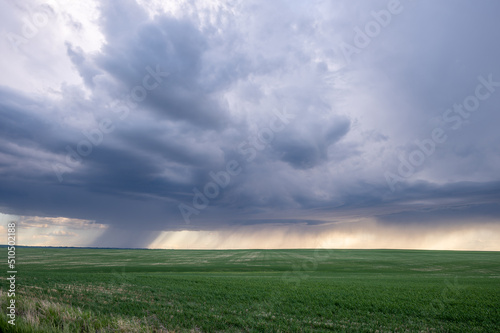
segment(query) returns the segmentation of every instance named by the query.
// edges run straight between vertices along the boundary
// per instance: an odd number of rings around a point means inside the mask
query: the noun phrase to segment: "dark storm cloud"
[[[33,145],[40,140],[47,140],[50,129],[50,122],[25,109],[29,106],[48,107],[45,105],[41,105],[5,87],[0,87],[0,105],[2,112],[0,115],[0,127],[2,138],[8,142],[17,142],[23,145]]]
[[[200,74],[202,69],[201,58],[207,47],[207,39],[191,22],[161,15],[150,21],[143,9],[135,2],[120,3],[107,0],[102,7],[101,21],[106,35],[106,42],[99,54],[89,55],[67,44],[68,54],[86,84],[98,93],[102,89],[108,90],[116,98],[122,98],[134,85],[143,81],[147,66],[167,74],[168,78],[156,89],[149,92],[148,97],[143,103],[147,110],[156,112],[167,119],[187,121],[200,127],[219,128],[226,123],[226,111],[210,93],[211,87],[205,84]]]
[[[163,85],[151,93],[145,104],[161,115],[174,120],[185,120],[201,127],[217,127],[224,123],[225,112],[211,96],[207,93],[207,89],[200,82],[201,56],[206,48],[205,40],[199,31],[193,27],[191,23],[169,18],[158,18],[155,22],[141,24],[136,31],[130,30],[124,34],[127,38],[108,41],[103,53],[95,60],[100,68],[104,70],[120,82],[140,82],[144,75],[144,69],[148,66],[157,66],[170,75]]]
[[[403,9],[347,66],[337,46],[342,41],[352,44],[356,26],[363,28],[374,17],[369,13],[387,8],[387,1],[350,4],[241,3],[224,12],[220,9],[192,9],[197,15],[173,15],[159,11],[153,15],[134,1],[102,1],[98,23],[106,42],[91,53],[71,38],[58,45],[81,79],[83,84],[61,83],[58,98],[20,90],[15,84],[0,87],[0,211],[7,213],[38,216],[60,216],[97,221],[112,226],[96,244],[102,244],[114,234],[113,245],[148,246],[157,230],[210,230],[240,225],[273,224],[325,225],[343,219],[376,218],[379,223],[420,223],[421,219],[449,224],[456,218],[498,220],[500,213],[498,170],[500,163],[500,135],[498,131],[500,91],[494,93],[454,131],[443,120],[442,113],[474,92],[479,76],[500,81],[498,66],[500,47],[490,38],[499,30],[497,2],[401,2]],[[445,128],[447,137],[412,175],[401,180],[394,192],[387,185],[383,172],[398,170],[400,155],[406,156],[439,125]],[[186,224],[179,210],[179,203],[193,207],[195,195],[232,161],[237,161],[242,170]],[[68,148],[77,152],[79,143],[89,139],[104,119],[110,120],[114,130],[101,136],[89,155],[68,164]],[[133,107],[126,102],[134,88],[142,85],[151,71],[165,73],[154,89],[146,90],[147,96]],[[55,175],[53,165],[64,165],[63,182]],[[280,124],[275,112],[286,112],[294,116]],[[131,241],[140,229],[143,241]],[[124,118],[123,108],[130,108]]]
[[[320,119],[306,119],[297,121],[294,129],[289,128],[279,137],[273,145],[273,154],[276,154],[282,160],[288,163],[296,169],[307,169],[315,167],[320,163],[328,160],[328,148],[348,133],[350,127],[350,123],[349,119],[339,117],[326,123]]]

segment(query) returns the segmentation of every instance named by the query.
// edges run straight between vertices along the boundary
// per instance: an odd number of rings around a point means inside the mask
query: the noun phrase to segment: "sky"
[[[172,0],[28,1],[0,0],[0,237],[6,241],[6,223],[16,220],[18,245],[164,248],[396,248],[468,250],[500,250],[500,45],[496,38],[500,32],[500,3],[495,0],[421,0],[340,1]]]

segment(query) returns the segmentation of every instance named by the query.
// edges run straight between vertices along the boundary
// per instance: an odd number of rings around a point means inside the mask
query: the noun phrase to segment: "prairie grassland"
[[[222,251],[17,248],[17,316],[15,328],[7,323],[7,274],[0,276],[1,296],[0,331],[5,332],[326,332],[500,332],[500,252],[417,251],[407,250],[230,250]],[[6,249],[1,248],[0,252],[7,258]]]

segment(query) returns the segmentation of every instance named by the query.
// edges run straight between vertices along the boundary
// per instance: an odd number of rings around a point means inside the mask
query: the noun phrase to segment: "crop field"
[[[7,265],[2,265],[0,331],[5,332],[328,332],[500,332],[500,252],[417,251],[411,250],[223,250],[219,251],[175,250],[129,250],[41,248],[17,248],[16,326],[7,324]],[[6,248],[1,248],[2,256],[7,257]]]

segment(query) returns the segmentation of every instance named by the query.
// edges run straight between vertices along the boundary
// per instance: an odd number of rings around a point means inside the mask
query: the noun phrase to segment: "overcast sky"
[[[500,45],[497,40],[500,32],[500,4],[497,0],[389,1],[209,1],[27,1],[1,0],[0,5],[0,206],[2,221],[18,220],[21,244],[53,245],[186,248],[283,247],[384,247],[500,250]]]

